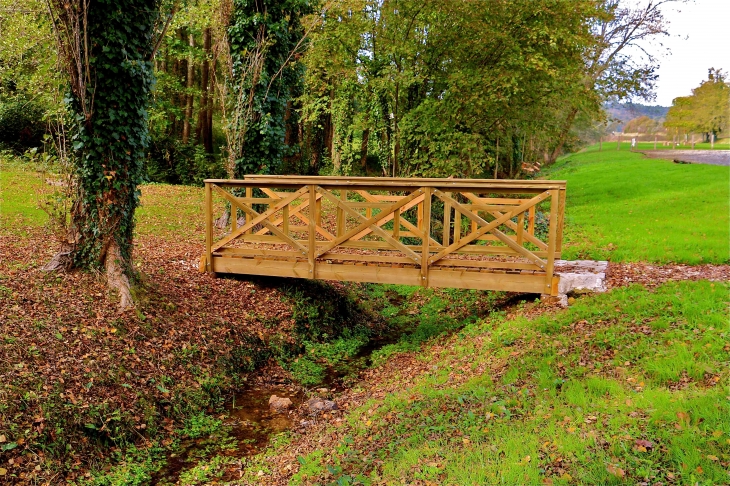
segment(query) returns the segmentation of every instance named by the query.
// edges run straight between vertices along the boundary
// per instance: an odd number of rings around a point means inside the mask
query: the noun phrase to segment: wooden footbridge
[[[553,274],[555,258],[560,258],[566,181],[378,178],[358,177],[247,176],[242,180],[205,180],[206,249],[201,261],[201,271],[317,279],[528,292],[557,295],[558,277]],[[222,213],[229,206],[233,215],[223,230],[216,227],[214,217]]]

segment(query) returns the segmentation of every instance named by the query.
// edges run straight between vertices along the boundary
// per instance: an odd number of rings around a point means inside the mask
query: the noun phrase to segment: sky
[[[661,43],[672,52],[665,54],[665,50],[657,45],[652,46],[653,53],[660,54],[659,78],[656,91],[657,99],[646,104],[670,106],[675,97],[692,95],[690,91],[706,79],[709,67],[721,68],[730,74],[730,0],[693,0],[677,6],[669,6],[664,10],[665,18],[670,22],[669,27],[670,37],[663,37]]]

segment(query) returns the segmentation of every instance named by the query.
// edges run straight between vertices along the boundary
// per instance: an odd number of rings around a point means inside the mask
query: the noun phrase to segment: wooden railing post
[[[442,242],[443,246],[446,247],[450,245],[451,218],[451,204],[447,202],[444,205],[443,233]],[[451,197],[451,193],[447,192],[447,196]]]
[[[246,187],[246,198],[251,199],[253,195],[252,188],[250,187]],[[251,220],[252,216],[247,213],[245,215],[245,223],[248,224]],[[252,233],[252,230],[249,230],[245,233],[249,234]]]
[[[561,257],[563,238],[564,214],[566,202],[566,189],[559,189],[559,198],[560,202],[558,212],[558,216],[556,232],[557,232],[556,241],[556,246],[555,250],[558,257]]]
[[[309,278],[313,279],[316,278],[316,229],[318,215],[317,214],[316,185],[309,185],[309,229],[308,242],[309,246],[308,250],[309,270]]]
[[[431,187],[424,187],[424,200],[422,204],[423,209],[422,214],[423,216],[421,228],[420,228],[423,233],[423,237],[421,257],[421,277],[423,287],[428,287],[428,281],[429,259],[430,255],[429,250],[430,237],[431,219],[431,202],[433,190]]]
[[[547,258],[547,262],[545,270],[546,276],[545,294],[552,295],[557,295],[557,288],[554,288],[554,281],[553,277],[555,256],[557,244],[557,230],[560,207],[560,190],[550,190],[550,199],[551,205],[549,221]]]
[[[337,237],[341,236],[345,233],[346,225],[346,217],[343,209],[338,206],[336,212],[337,210]],[[347,189],[340,189],[340,199],[346,203],[347,199]]]
[[[213,242],[213,226],[212,215],[213,211],[212,206],[212,187],[211,183],[205,182],[205,225],[206,253],[205,255],[206,259],[205,270],[210,272],[212,269],[212,252],[211,250]]]

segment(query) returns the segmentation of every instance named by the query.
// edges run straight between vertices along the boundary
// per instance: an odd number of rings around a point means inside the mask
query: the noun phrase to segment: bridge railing
[[[206,249],[200,263],[202,271],[420,285],[426,286],[495,289],[555,294],[558,286],[553,274],[554,260],[560,257],[566,182],[547,181],[278,176],[248,176],[243,180],[205,180]],[[215,197],[232,209],[227,227],[216,235],[214,207]]]

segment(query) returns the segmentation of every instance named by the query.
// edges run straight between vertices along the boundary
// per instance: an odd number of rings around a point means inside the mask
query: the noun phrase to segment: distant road
[[[663,159],[691,163],[696,163],[726,166],[730,166],[730,150],[646,150],[640,152],[651,158]]]

